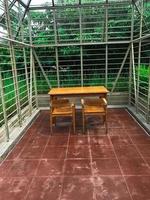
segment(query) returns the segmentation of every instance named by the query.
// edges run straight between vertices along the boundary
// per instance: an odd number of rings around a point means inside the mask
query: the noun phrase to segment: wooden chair
[[[55,99],[51,101],[50,116],[50,129],[52,134],[53,130],[53,122],[56,126],[56,117],[61,117],[61,116],[65,117],[69,116],[72,117],[73,129],[74,133],[75,131],[75,105],[70,103],[68,99]]]
[[[99,98],[97,99],[81,99],[82,109],[82,115],[83,131],[84,134],[85,130],[85,124],[86,116],[92,115],[93,116],[97,115],[98,116],[102,117],[103,119],[103,123],[105,123],[106,135],[107,133],[107,100],[104,98]]]

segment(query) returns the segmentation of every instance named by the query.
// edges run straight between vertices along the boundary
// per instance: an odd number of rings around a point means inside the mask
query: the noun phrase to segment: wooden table
[[[107,94],[109,91],[103,86],[91,86],[87,87],[73,87],[57,88],[53,88],[49,91],[48,95],[49,93],[50,96],[51,101],[53,98],[64,97],[75,97],[96,96],[103,97],[107,98]]]

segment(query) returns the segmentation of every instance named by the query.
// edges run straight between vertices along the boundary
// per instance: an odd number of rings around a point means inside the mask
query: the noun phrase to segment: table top
[[[72,87],[56,88],[52,88],[49,92],[48,94],[53,96],[54,95],[70,95],[73,94],[71,95],[79,94],[77,95],[84,94],[107,94],[109,91],[103,86],[89,86],[87,87]]]

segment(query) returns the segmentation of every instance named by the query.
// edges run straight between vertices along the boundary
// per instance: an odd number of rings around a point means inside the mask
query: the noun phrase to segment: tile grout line
[[[61,200],[62,193],[63,191],[64,180],[65,174],[64,176],[65,168],[65,162],[67,158],[67,155],[69,147],[70,134],[71,130],[71,125],[69,129],[68,131],[69,131],[67,144],[66,153],[64,160],[64,163],[62,171],[62,181],[61,179],[62,183],[62,187],[60,191],[60,193],[58,199],[59,200]]]
[[[26,194],[24,198],[24,200],[27,200],[27,196],[29,192],[30,188],[31,185],[35,177],[34,175],[31,179],[31,181],[29,185],[28,184],[28,188]]]
[[[93,181],[92,179],[93,189],[93,200],[96,200],[95,192],[96,194],[95,189],[94,179],[93,168],[93,163],[92,165],[93,161],[92,156],[91,146],[90,139],[90,135],[89,130],[87,130],[88,132],[88,136],[89,150],[90,158],[91,172],[92,177]]]
[[[90,158],[91,172],[92,177],[93,176],[93,172],[92,161],[93,163],[92,157],[92,153],[91,148],[90,139],[89,130],[87,130],[88,137],[88,141],[89,153]]]
[[[122,169],[117,155],[114,148],[113,144],[109,135],[108,136],[110,140],[110,143],[114,152],[115,156],[119,166],[121,173],[121,174],[123,178],[128,192],[131,199],[132,200],[133,200],[133,199],[128,186],[126,180]]]

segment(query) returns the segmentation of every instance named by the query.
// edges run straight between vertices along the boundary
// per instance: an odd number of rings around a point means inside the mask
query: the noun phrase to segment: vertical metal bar
[[[132,86],[132,53],[130,48],[130,58],[129,71],[129,88],[128,92],[129,90],[129,96],[128,103],[131,107],[131,100]]]
[[[79,22],[80,36],[80,46],[82,42],[82,8],[79,4],[78,12],[79,10]]]
[[[134,14],[135,10],[134,9],[134,5],[132,1],[131,7],[132,5],[132,9],[131,22],[131,33],[130,38],[131,42],[133,42],[133,38],[134,28]]]
[[[9,130],[7,116],[6,108],[5,104],[4,93],[4,85],[3,84],[1,70],[0,72],[0,90],[2,105],[3,113],[5,126],[6,134],[7,141],[9,141]]]
[[[55,49],[56,63],[56,67],[57,73],[56,71],[57,77],[57,87],[60,87],[60,82],[59,67],[59,63],[58,48],[57,46],[58,44],[57,27],[56,16],[56,11],[57,10],[53,9],[53,16],[54,26],[54,30],[55,44]]]
[[[56,63],[57,77],[57,84],[59,88],[60,86],[60,81],[59,68],[59,62],[58,51],[58,47],[55,47]]]
[[[108,43],[107,45],[108,39],[108,0],[106,0],[105,9],[105,39],[106,43],[105,52],[105,87],[107,87],[108,83]]]
[[[134,48],[133,43],[131,43],[131,47],[132,57],[132,61],[133,75],[134,89],[135,101],[135,105],[137,105],[137,94],[136,87],[137,89],[136,84],[136,72],[135,68],[134,55]]]
[[[26,55],[26,51],[24,45],[23,47],[23,58],[24,62],[25,74],[26,81],[27,93],[28,104],[29,114],[31,114],[30,103],[30,99],[29,86],[29,82],[28,71],[27,66]],[[20,29],[21,36],[20,34],[22,42],[24,41],[24,28],[23,24],[21,24]],[[19,9],[19,15],[21,12],[21,7],[18,1],[19,7],[18,5]]]
[[[33,88],[33,50],[30,46],[30,83],[29,81],[30,87],[29,85],[30,89],[29,96],[30,96],[29,101],[29,113],[31,116],[32,112],[32,108],[33,110],[32,105],[32,101],[33,95],[32,97],[33,90],[32,92]],[[30,45],[32,45],[32,37],[31,22],[30,14],[29,12],[27,13],[28,21],[29,33],[29,37]]]
[[[30,103],[29,105],[30,100],[29,87],[29,81],[28,72],[27,65],[26,54],[26,50],[24,46],[23,48],[23,56],[24,60],[25,72],[26,81],[27,93],[28,102],[29,110],[30,113]],[[23,42],[24,40],[24,36],[23,29],[23,25],[21,28],[21,38]]]
[[[132,54],[132,49],[131,47],[130,54],[130,64],[129,68],[130,66],[129,71],[129,105],[131,105],[131,100],[132,86],[132,81],[133,67],[132,69],[133,64],[132,59],[133,59]],[[133,40],[134,26],[134,13],[135,11],[134,4],[132,1],[131,6],[132,6],[132,10],[131,14],[132,12],[131,17],[131,34],[130,35],[131,45],[132,47]]]
[[[140,23],[140,31],[139,35],[140,39],[139,41],[138,56],[138,64],[137,79],[137,100],[136,104],[137,102],[136,108],[136,112],[138,112],[139,102],[138,104],[139,100],[139,94],[140,80],[140,72],[141,58],[141,42],[142,32],[143,18],[143,0],[141,0],[141,8]]]
[[[84,84],[83,79],[83,53],[82,38],[82,10],[81,12],[82,7],[79,5],[78,9],[79,13],[79,22],[80,36],[80,57],[81,71],[81,86],[85,85]]]
[[[12,66],[12,70],[14,86],[15,92],[15,96],[17,111],[19,125],[22,126],[22,121],[21,110],[19,94],[19,89],[17,75],[16,63],[15,56],[15,52],[14,48],[13,43],[12,41],[9,41],[9,47],[11,60]],[[11,39],[13,39],[11,30],[11,26],[9,13],[8,4],[8,0],[4,0],[5,15],[7,31],[8,31],[8,37]]]
[[[29,98],[30,96],[29,101],[29,110],[30,108],[29,112],[31,115],[32,111],[32,95],[33,97],[32,92],[32,88],[34,84],[35,95],[36,107],[37,109],[38,107],[38,95],[37,90],[36,77],[35,66],[33,52],[33,50],[30,46],[30,83]],[[29,11],[27,16],[28,18],[29,33],[30,37],[30,45],[34,44],[33,43],[32,38],[32,32],[31,19]]]
[[[58,41],[57,40],[57,28],[56,15],[56,11],[54,7],[53,11],[53,15],[54,27],[54,34],[55,44],[56,46]]]
[[[37,85],[36,74],[35,67],[34,58],[32,62],[33,66],[33,79],[35,92],[35,96],[36,106],[37,110],[39,108],[38,101],[38,96],[37,89]]]
[[[32,106],[32,102],[33,96],[32,97],[33,91],[32,92],[33,88],[33,85],[32,87],[33,81],[33,59],[32,48],[30,48],[30,102],[29,103],[30,107],[29,105],[30,111],[29,112],[31,116],[32,112],[32,108],[33,110]]]
[[[80,59],[81,65],[81,86],[85,85],[84,84],[83,75],[83,46],[81,44],[80,49],[80,55],[81,61]]]
[[[108,83],[108,44],[106,44],[105,51],[105,87],[107,87]]]

